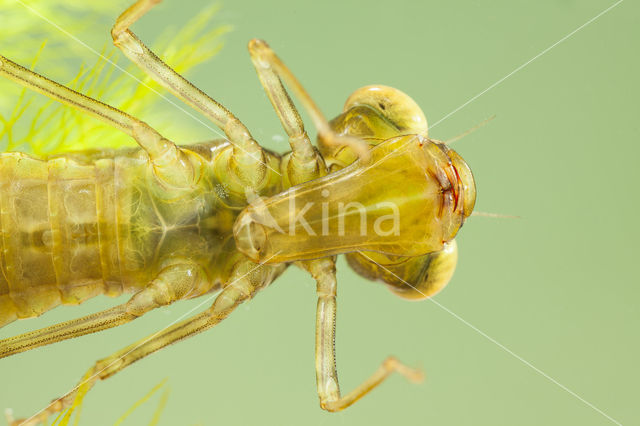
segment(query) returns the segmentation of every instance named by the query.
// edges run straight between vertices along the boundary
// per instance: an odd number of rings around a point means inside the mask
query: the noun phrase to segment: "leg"
[[[318,135],[327,145],[336,145],[349,146],[362,159],[366,161],[369,157],[369,147],[367,143],[360,139],[344,135],[337,135],[331,128],[325,117],[298,80],[267,44],[263,40],[254,39],[249,44],[249,50],[254,64],[259,73],[262,72],[271,79],[283,79],[300,100],[312,119],[318,131]],[[277,107],[273,95],[269,95],[284,125],[282,104],[287,104],[279,99]],[[263,83],[268,92],[272,90],[278,94],[277,83],[273,81],[270,88]],[[292,103],[285,92],[288,103]]]
[[[206,116],[224,132],[234,147],[234,172],[252,186],[257,186],[264,178],[266,174],[266,166],[264,162],[264,155],[261,148],[244,125],[228,110],[192,84],[166,64],[144,45],[128,28],[161,0],[138,0],[135,4],[125,11],[117,20],[112,30],[112,35],[114,43],[128,58],[152,78],[179,98]]]
[[[200,164],[195,164],[196,158],[187,158],[185,153],[172,142],[164,138],[160,134],[145,123],[126,113],[61,85],[15,63],[0,55],[0,74],[26,87],[57,101],[82,111],[133,137],[136,141],[148,154],[157,176],[162,180],[178,188],[188,187],[195,182],[195,170],[199,170]]]
[[[322,408],[328,411],[335,412],[346,408],[365,395],[381,383],[393,372],[397,372],[414,382],[420,382],[423,378],[422,372],[406,366],[393,357],[388,357],[374,374],[345,396],[341,396],[338,381],[335,359],[336,284],[334,265],[321,259],[310,265],[309,271],[317,282],[318,299],[316,325],[316,362],[317,390]]]
[[[270,64],[262,60],[260,50],[255,48],[256,41],[252,40],[249,44],[249,51],[260,81],[273,106],[284,129],[288,136],[292,152],[285,160],[288,164],[285,168],[290,185],[295,185],[318,177],[326,174],[326,168],[323,161],[314,148],[305,130],[304,125],[297,110],[277,74]]]
[[[14,425],[27,426],[45,422],[49,416],[60,412],[71,406],[79,392],[85,393],[99,380],[104,380],[122,370],[137,361],[167,346],[211,328],[227,317],[237,306],[254,295],[266,283],[270,281],[278,267],[263,267],[247,262],[244,268],[236,268],[236,274],[244,272],[222,290],[215,300],[211,308],[195,316],[168,327],[121,350],[95,363],[93,367],[88,370],[78,385],[65,395],[55,400],[42,411],[27,419],[15,421]],[[246,269],[253,265],[251,269]]]
[[[200,267],[190,264],[176,264],[163,269],[159,275],[145,288],[137,293],[126,303],[98,313],[6,339],[0,341],[0,358],[2,358],[42,346],[125,324],[160,306],[168,305],[178,300],[196,296],[206,293],[210,289],[210,284]]]

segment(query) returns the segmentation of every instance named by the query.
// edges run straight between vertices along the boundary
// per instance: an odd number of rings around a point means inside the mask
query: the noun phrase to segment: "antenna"
[[[512,215],[508,215],[496,213],[484,212],[472,211],[471,216],[487,217],[492,218],[513,219],[522,219],[522,217],[520,216]]]
[[[494,115],[486,119],[480,123],[476,125],[462,133],[452,138],[445,141],[443,142],[446,144],[450,144],[457,141],[462,138],[472,133],[478,129],[482,127],[491,121],[496,117],[495,113]]]

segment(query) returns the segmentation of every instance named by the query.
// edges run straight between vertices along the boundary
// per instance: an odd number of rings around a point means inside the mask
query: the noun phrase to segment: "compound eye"
[[[454,273],[458,257],[455,239],[445,243],[442,250],[415,257],[389,256],[380,253],[368,252],[362,252],[350,253],[346,255],[348,263],[355,272],[369,280],[380,280],[386,283],[391,291],[398,296],[408,300],[423,300],[434,295],[440,291],[448,284]]]
[[[407,134],[419,134],[427,138],[427,121],[421,109],[410,96],[399,90],[391,87],[380,85],[373,85],[363,87],[355,91],[347,100],[343,109],[343,113],[354,107],[364,105],[375,109],[399,130]]]

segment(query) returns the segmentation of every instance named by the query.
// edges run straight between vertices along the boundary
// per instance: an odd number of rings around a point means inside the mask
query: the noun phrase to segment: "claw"
[[[422,368],[413,368],[406,365],[394,357],[389,357],[385,362],[388,369],[395,371],[403,376],[408,380],[413,383],[419,384],[423,382],[425,378],[425,374]]]
[[[37,421],[34,421],[34,419],[15,419],[13,415],[13,410],[10,408],[6,408],[5,411],[5,418],[9,426],[28,426],[37,424]]]
[[[13,410],[10,408],[6,408],[5,411],[5,418],[7,422],[9,425],[13,425],[14,421],[15,421],[13,415]]]

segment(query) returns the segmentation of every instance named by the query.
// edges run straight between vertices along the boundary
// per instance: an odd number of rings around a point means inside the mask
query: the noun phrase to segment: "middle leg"
[[[253,187],[257,187],[265,180],[267,173],[264,154],[260,146],[254,139],[244,124],[223,106],[191,83],[156,56],[129,28],[161,0],[139,0],[119,16],[111,32],[114,44],[136,65],[157,82],[192,107],[203,114],[219,127],[225,134],[234,147],[234,153],[231,168],[241,180]]]
[[[43,346],[122,325],[132,321],[158,307],[168,305],[178,300],[199,296],[207,292],[212,286],[201,267],[191,263],[179,263],[165,267],[145,288],[134,294],[128,302],[100,312],[9,338],[0,340],[0,358],[6,357]]]
[[[104,380],[121,371],[135,362],[169,345],[197,334],[216,325],[229,316],[233,310],[243,302],[251,298],[278,273],[278,266],[257,266],[251,262],[247,262],[237,267],[232,281],[221,291],[210,308],[203,312],[160,331],[137,342],[97,362],[86,373],[78,385],[65,395],[55,400],[43,410],[30,418],[14,421],[13,426],[31,426],[46,421],[49,416],[54,415],[72,406],[79,392],[85,393],[100,380]]]

